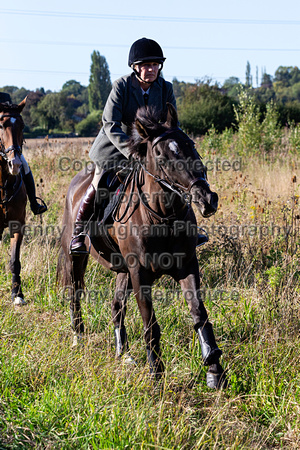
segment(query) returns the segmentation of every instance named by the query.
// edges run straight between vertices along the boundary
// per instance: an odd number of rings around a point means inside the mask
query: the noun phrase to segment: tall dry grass
[[[133,297],[129,301],[127,327],[132,354],[138,366],[129,368],[114,360],[113,329],[110,313],[110,304],[113,295],[114,275],[105,271],[91,260],[86,277],[88,291],[93,293],[83,301],[84,320],[87,327],[86,346],[77,350],[71,350],[72,337],[67,303],[60,287],[54,283],[63,205],[68,185],[78,166],[70,170],[61,170],[60,157],[66,157],[73,161],[88,161],[89,141],[75,140],[27,141],[25,153],[36,178],[38,194],[46,200],[50,210],[40,218],[34,217],[28,209],[27,224],[32,225],[22,247],[22,269],[23,289],[29,305],[21,309],[13,309],[10,302],[9,246],[8,237],[4,237],[0,259],[1,272],[0,379],[0,448],[73,449],[139,448],[174,449],[236,449],[299,448],[300,414],[299,338],[300,322],[299,287],[299,158],[288,154],[242,155],[241,170],[213,170],[209,172],[209,181],[220,197],[220,208],[215,216],[204,221],[199,217],[199,224],[210,231],[210,242],[198,251],[199,264],[203,275],[203,297],[223,352],[223,362],[228,371],[230,385],[226,391],[210,391],[205,385],[205,370],[189,313],[181,294],[172,295],[176,284],[165,276],[154,287],[163,295],[154,297],[155,310],[162,329],[162,347],[166,370],[164,384],[159,388],[149,382],[143,338],[142,322]],[[204,158],[227,160],[241,157],[238,153],[231,155],[221,149],[207,150],[203,141],[200,150]],[[38,224],[42,226],[42,234],[35,233]],[[47,226],[55,227],[51,233],[45,231]]]

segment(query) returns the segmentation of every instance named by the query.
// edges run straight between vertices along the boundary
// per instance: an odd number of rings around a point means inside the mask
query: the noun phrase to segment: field
[[[30,164],[37,183],[37,193],[48,203],[49,211],[40,218],[34,217],[28,207],[26,235],[21,254],[23,289],[28,305],[22,308],[13,308],[10,301],[9,238],[4,234],[1,251],[0,396],[0,449],[238,449],[298,449],[300,445],[300,332],[299,245],[300,217],[299,204],[300,158],[287,146],[261,153],[231,152],[232,136],[228,137],[228,150],[224,150],[226,135],[221,144],[216,136],[211,135],[197,145],[209,169],[208,175],[211,186],[219,195],[220,207],[216,215],[205,221],[199,217],[199,225],[205,227],[210,237],[209,243],[197,250],[203,285],[203,297],[219,343],[230,383],[227,390],[212,391],[207,388],[200,350],[188,309],[176,285],[171,279],[163,278],[154,287],[154,305],[162,333],[162,348],[166,371],[164,383],[159,387],[152,384],[148,376],[142,323],[134,298],[130,297],[126,323],[132,354],[138,364],[133,368],[114,360],[114,342],[110,308],[114,284],[114,275],[105,271],[91,260],[86,275],[87,295],[82,305],[87,330],[84,347],[73,350],[68,304],[61,286],[56,286],[56,266],[64,200],[70,180],[88,161],[89,140],[28,140],[25,147],[25,155]]]

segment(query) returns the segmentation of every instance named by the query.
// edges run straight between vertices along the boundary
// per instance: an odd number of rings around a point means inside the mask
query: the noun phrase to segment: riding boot
[[[26,189],[27,194],[29,199],[30,205],[32,212],[36,215],[41,214],[47,211],[47,207],[45,203],[41,204],[37,202],[35,185],[33,176],[31,171],[29,171],[29,173],[23,175],[23,178]]]
[[[70,254],[74,255],[79,254],[87,254],[88,252],[86,248],[85,241],[85,235],[86,237],[85,229],[87,221],[92,217],[94,210],[94,203],[95,195],[96,191],[93,185],[94,184],[90,184],[80,204],[79,209],[77,213],[75,224],[70,246]]]

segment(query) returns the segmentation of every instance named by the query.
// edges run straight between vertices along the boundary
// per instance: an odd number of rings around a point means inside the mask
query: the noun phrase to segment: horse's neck
[[[6,181],[8,176],[6,168],[6,163],[2,157],[0,157],[0,186],[3,187]]]

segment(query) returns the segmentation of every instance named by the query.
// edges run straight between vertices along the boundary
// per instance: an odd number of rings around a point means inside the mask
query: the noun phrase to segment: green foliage
[[[251,67],[249,61],[247,61],[245,77],[246,81],[245,86],[248,88],[252,86],[252,82]]]
[[[112,87],[111,82],[109,68],[105,57],[101,55],[98,51],[93,51],[91,57],[92,61],[90,71],[90,76],[88,89],[89,99],[89,103],[90,111],[96,110],[100,110],[104,108],[105,104]]]
[[[228,97],[232,98],[235,102],[238,101],[238,96],[241,84],[239,78],[235,77],[231,77],[227,79],[226,79],[222,87],[222,88],[228,96]]]
[[[232,101],[227,95],[222,93],[220,89],[215,85],[211,86],[209,82],[197,82],[196,84],[185,87],[182,94],[180,103],[178,107],[179,120],[182,126],[188,133],[192,133],[198,135],[203,135],[213,126],[219,132],[231,126],[234,119],[234,115]]]
[[[65,96],[61,93],[52,93],[45,96],[38,104],[36,108],[32,112],[32,116],[38,123],[42,127],[48,132],[52,129],[59,127],[60,123],[64,121],[64,117],[65,107],[64,109]]]
[[[92,111],[87,117],[77,124],[75,128],[77,133],[81,136],[96,136],[100,130],[101,124],[102,115],[102,111]]]
[[[261,126],[262,138],[262,144],[265,151],[269,152],[275,149],[276,146],[279,142],[282,133],[278,125],[279,119],[279,115],[276,107],[272,101],[266,104],[266,112]]]
[[[260,117],[259,109],[250,93],[250,90],[241,88],[239,96],[239,101],[238,105],[234,107],[235,116],[238,130],[238,145],[242,153],[252,152],[254,153],[258,153],[259,149],[262,139]]]

